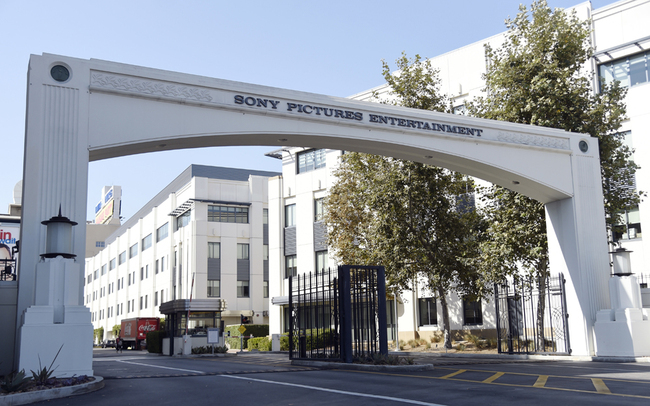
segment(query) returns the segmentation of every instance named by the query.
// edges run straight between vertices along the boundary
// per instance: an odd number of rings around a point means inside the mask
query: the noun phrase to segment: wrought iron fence
[[[568,331],[565,292],[565,280],[562,273],[557,277],[541,279],[526,278],[495,285],[498,349],[499,353],[548,353],[571,354]]]
[[[290,359],[320,358],[326,360],[340,360],[351,363],[354,357],[365,356],[377,353],[388,354],[387,333],[385,275],[383,267],[354,266],[340,266],[338,270],[319,273],[293,276],[289,278],[289,325],[289,341]]]

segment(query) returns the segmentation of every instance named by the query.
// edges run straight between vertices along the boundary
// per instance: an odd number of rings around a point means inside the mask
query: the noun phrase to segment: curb
[[[290,365],[317,367],[327,369],[357,370],[372,371],[387,371],[396,372],[394,371],[407,372],[433,370],[434,368],[433,364],[407,365],[382,365],[360,364],[352,364],[333,362],[299,360],[292,360]]]
[[[610,362],[633,363],[650,363],[650,357],[609,356],[586,356],[529,354],[492,354],[448,353],[428,353],[397,351],[390,351],[390,355],[409,356],[417,356],[421,354],[422,358],[430,357],[431,358],[460,358],[483,359],[514,360],[557,361],[570,361],[577,362],[581,361],[592,362]]]
[[[0,406],[11,406],[28,404],[40,401],[49,400],[84,394],[96,391],[104,387],[105,383],[103,378],[98,376],[94,376],[95,380],[94,381],[72,386],[48,389],[44,390],[12,394],[0,396]]]

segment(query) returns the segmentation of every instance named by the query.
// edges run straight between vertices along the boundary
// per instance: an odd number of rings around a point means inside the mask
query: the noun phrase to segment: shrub
[[[484,340],[477,336],[472,334],[466,334],[465,336],[465,340],[473,344],[475,344],[474,345],[476,349],[480,349],[484,347]]]
[[[248,342],[249,338],[245,338],[251,335],[256,338],[259,337],[265,337],[269,335],[269,325],[260,325],[248,324],[244,326],[247,328],[244,334],[243,344],[244,348],[248,348]],[[239,324],[235,325],[231,325],[226,327],[224,333],[226,334],[226,338],[227,342],[232,349],[240,349],[240,338],[227,338],[227,332],[230,332],[231,337],[240,336],[239,329],[240,325]]]
[[[267,337],[256,337],[258,338],[249,339],[247,343],[248,347],[247,347],[249,351],[253,350],[266,351],[270,351],[272,345],[271,340]]]
[[[433,343],[438,343],[442,341],[442,337],[439,333],[435,333],[431,336],[430,341]]]
[[[458,343],[455,347],[456,350],[459,351],[464,351],[466,350],[466,346],[464,344],[460,343]]]
[[[146,337],[147,347],[147,351],[150,353],[162,353],[162,344],[163,338],[167,337],[167,331],[157,330],[159,331],[152,331],[147,333]]]
[[[410,339],[407,344],[412,348],[414,348],[418,347],[418,341],[414,339]]]
[[[411,365],[414,363],[414,359],[409,357],[401,357],[394,355],[385,355],[377,353],[361,356],[356,356],[353,358],[353,362],[356,363],[378,365]]]

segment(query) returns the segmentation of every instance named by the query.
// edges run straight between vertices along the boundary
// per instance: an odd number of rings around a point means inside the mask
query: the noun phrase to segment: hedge
[[[263,337],[267,337],[269,334],[269,325],[260,325],[248,324],[244,325],[246,329],[243,336],[248,337],[252,335],[256,338]],[[231,336],[240,336],[239,329],[240,325],[231,325],[226,327],[224,332],[226,336],[229,331]],[[226,338],[227,343],[231,349],[240,349],[240,338]],[[248,348],[248,344],[249,338],[244,338],[243,343],[244,348]]]
[[[147,350],[150,353],[162,353],[162,344],[163,338],[167,337],[167,332],[163,330],[154,331],[148,332],[146,336]]]

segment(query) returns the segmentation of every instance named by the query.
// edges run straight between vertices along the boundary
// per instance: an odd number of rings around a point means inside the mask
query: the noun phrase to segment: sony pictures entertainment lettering
[[[295,113],[340,119],[344,119],[364,122],[364,113],[360,112],[291,102],[287,102],[283,105],[281,100],[273,100],[241,95],[234,95],[234,103],[236,104],[265,109],[276,110],[284,109],[286,107],[285,111]],[[466,135],[480,137],[483,129],[408,119],[383,115],[373,114],[368,114],[368,122],[382,125],[403,127],[412,129]]]

